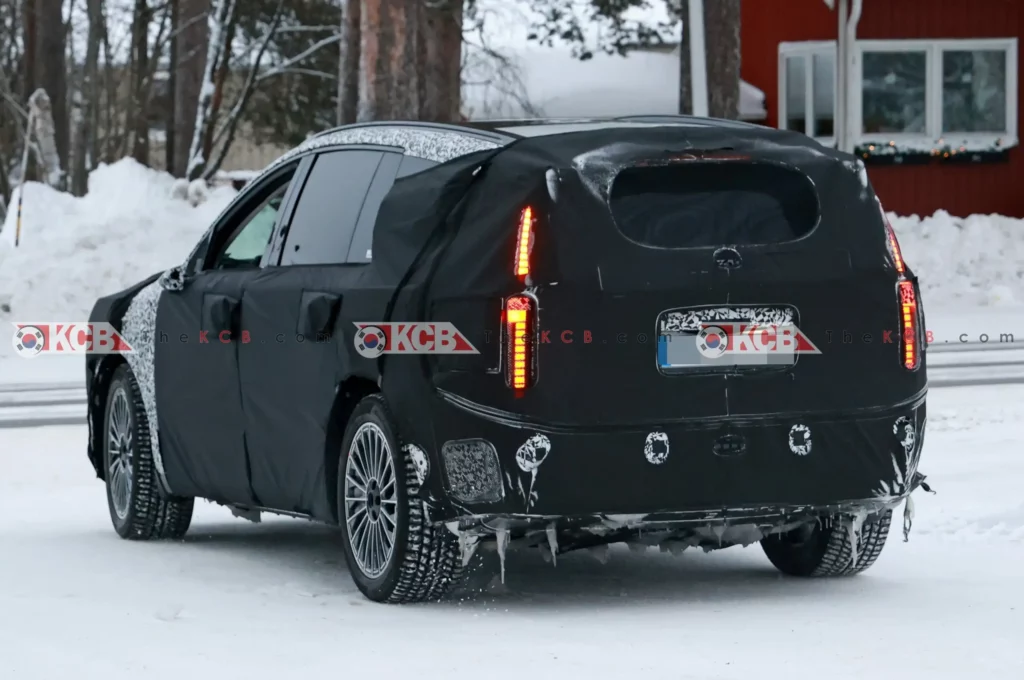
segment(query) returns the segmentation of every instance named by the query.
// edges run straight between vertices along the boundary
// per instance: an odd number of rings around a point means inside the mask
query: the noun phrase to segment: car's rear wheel
[[[787,533],[769,536],[760,542],[770,561],[783,573],[794,576],[813,577],[851,576],[868,569],[878,558],[885,544],[891,524],[892,510],[886,511],[869,520],[865,520],[857,529],[853,523],[837,519],[805,525]]]
[[[168,539],[179,539],[185,535],[191,522],[194,499],[164,498],[159,491],[152,450],[149,424],[138,383],[127,364],[123,364],[115,370],[108,392],[103,424],[103,450],[104,472],[109,513],[116,532],[123,538],[135,540]]]
[[[341,524],[345,555],[352,577],[360,591],[372,601],[402,603],[439,599],[458,581],[461,574],[461,561],[457,540],[442,526],[431,525],[418,495],[420,482],[413,459],[402,448],[384,399],[379,395],[369,395],[357,405],[347,425],[339,463],[338,486],[338,517]]]

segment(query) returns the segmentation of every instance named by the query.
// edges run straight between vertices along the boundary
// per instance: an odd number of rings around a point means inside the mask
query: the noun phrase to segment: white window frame
[[[787,59],[795,57],[805,57],[805,128],[803,134],[810,136],[815,122],[814,109],[814,82],[813,59],[816,54],[831,55],[835,64],[836,48],[836,41],[805,41],[801,42],[783,42],[779,44],[778,67],[778,127],[784,130],[788,119],[787,72],[786,65]],[[838,79],[835,66],[833,72],[833,116],[835,113],[835,106],[838,99]],[[835,146],[837,140],[834,135],[825,137],[815,137],[822,145]]]
[[[851,93],[849,97],[850,121],[854,146],[894,143],[903,147],[918,148],[923,151],[944,147],[965,147],[971,150],[987,149],[995,147],[1008,148],[1018,144],[1018,38],[994,38],[987,39],[858,40],[853,47],[854,65],[849,76]],[[943,132],[942,127],[943,79],[942,56],[945,51],[979,51],[1001,50],[1006,52],[1006,113],[1007,129],[1001,132],[985,133]],[[926,133],[880,133],[864,134],[863,129],[863,56],[865,52],[924,52],[926,56]],[[786,59],[793,56],[807,56],[809,66],[814,54],[837,50],[835,40],[779,43],[778,127],[784,128],[787,120],[786,81]],[[813,123],[813,68],[809,67],[806,74],[807,133]],[[823,144],[834,145],[834,137],[816,139]],[[837,101],[838,91],[832,94]]]
[[[855,48],[856,66],[851,76],[851,120],[856,140],[873,142],[893,142],[906,145],[922,145],[930,148],[963,146],[973,149],[994,147],[998,139],[1000,146],[1008,147],[1017,144],[1018,64],[1017,60],[1018,38],[1000,39],[941,39],[857,41]],[[926,134],[865,134],[863,130],[863,103],[862,98],[863,56],[865,52],[924,52],[926,56]],[[948,51],[985,51],[1006,51],[1006,113],[1007,129],[999,132],[965,133],[943,131],[943,52]]]

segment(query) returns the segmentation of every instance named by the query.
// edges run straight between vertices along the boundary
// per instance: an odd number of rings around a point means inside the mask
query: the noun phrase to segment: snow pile
[[[942,210],[923,219],[915,215],[903,218],[889,213],[890,221],[897,234],[905,260],[922,282],[925,304],[932,307],[940,305],[974,306],[1010,306],[1024,304],[1024,220],[994,215],[975,215],[965,218],[954,217]]]
[[[188,201],[172,197],[173,176],[150,169],[129,158],[97,169],[89,176],[89,193],[80,199],[33,182],[25,185],[20,246],[14,249],[16,211],[9,211],[0,236],[0,324],[11,321],[85,320],[97,298],[123,289],[156,272],[179,264],[236,192],[226,186],[210,190],[204,201],[194,208]],[[10,342],[0,342],[0,357],[11,350]]]

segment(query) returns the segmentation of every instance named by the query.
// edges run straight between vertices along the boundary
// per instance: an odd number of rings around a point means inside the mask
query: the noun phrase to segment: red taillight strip
[[[918,313],[916,294],[913,283],[908,280],[901,280],[898,285],[901,311],[903,362],[905,368],[912,370],[917,367],[920,354],[918,329],[917,325]]]
[[[530,274],[530,257],[533,221],[534,223],[532,208],[528,206],[522,211],[517,234],[516,248],[514,260],[514,273],[521,280],[525,280]]]
[[[905,264],[902,255],[901,249],[895,232],[890,222],[880,201],[879,200],[878,204],[883,222],[885,226],[888,249],[893,260],[897,273],[902,276],[905,272]]]
[[[902,276],[905,272],[905,265],[902,256],[901,249],[894,230],[886,218],[886,228],[890,252],[893,258],[896,270]]]
[[[526,295],[511,296],[506,300],[504,312],[505,336],[507,347],[506,381],[509,387],[519,390],[529,387],[533,383],[534,332],[536,308],[533,298]]]

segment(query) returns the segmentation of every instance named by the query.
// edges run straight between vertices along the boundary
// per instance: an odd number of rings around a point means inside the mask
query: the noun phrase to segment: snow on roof
[[[599,54],[584,62],[574,58],[568,50],[533,48],[511,48],[505,53],[518,67],[528,101],[542,117],[608,117],[632,115],[678,114],[679,61],[677,54],[651,51],[634,51],[624,56]],[[530,113],[516,102],[502,101],[489,84],[469,84],[463,90],[463,109],[470,119],[525,116]],[[740,103],[740,117],[745,120],[763,120],[766,116],[763,91],[741,80]]]

